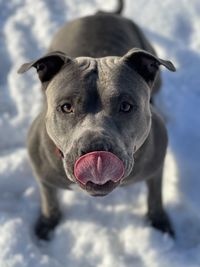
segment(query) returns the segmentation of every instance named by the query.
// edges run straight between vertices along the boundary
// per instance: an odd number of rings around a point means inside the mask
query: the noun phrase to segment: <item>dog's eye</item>
[[[60,110],[64,113],[70,113],[74,112],[74,110],[72,104],[68,103],[63,104],[61,107],[60,105]]]
[[[120,112],[124,112],[127,113],[131,111],[132,109],[132,105],[127,102],[125,102],[125,101],[121,103],[120,108]]]

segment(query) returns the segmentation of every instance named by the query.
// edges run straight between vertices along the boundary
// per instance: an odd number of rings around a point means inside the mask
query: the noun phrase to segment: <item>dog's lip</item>
[[[83,190],[87,191],[90,195],[95,196],[105,196],[115,189],[120,183],[120,181],[114,182],[111,180],[107,181],[106,183],[102,185],[96,184],[91,181],[89,181],[85,184],[83,184],[79,181],[77,179],[77,182]]]

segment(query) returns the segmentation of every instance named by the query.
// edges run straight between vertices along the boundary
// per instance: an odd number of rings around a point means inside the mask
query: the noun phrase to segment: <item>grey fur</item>
[[[158,67],[162,65],[172,71],[176,70],[171,62],[157,58],[154,50],[138,26],[131,21],[114,14],[102,13],[78,19],[63,26],[54,37],[48,53],[43,57],[25,64],[20,68],[19,72],[23,73],[33,66],[37,69],[45,96],[43,108],[31,127],[28,137],[28,148],[32,166],[40,186],[42,205],[41,216],[36,227],[36,233],[41,238],[47,239],[51,230],[58,224],[61,216],[55,188],[69,188],[71,184],[75,182],[73,171],[75,161],[82,155],[88,152],[96,150],[104,150],[113,152],[124,162],[125,172],[121,185],[128,185],[146,179],[148,188],[148,217],[153,226],[164,232],[174,235],[170,222],[163,208],[161,190],[163,165],[167,146],[167,133],[163,121],[155,109],[150,103],[152,96],[160,88],[160,75]],[[109,188],[84,188],[92,195],[105,195],[115,188]],[[60,108],[64,102],[72,102],[75,113],[63,114]],[[127,113],[119,112],[122,101],[131,103],[131,112]],[[55,152],[57,148],[63,158],[59,158]]]

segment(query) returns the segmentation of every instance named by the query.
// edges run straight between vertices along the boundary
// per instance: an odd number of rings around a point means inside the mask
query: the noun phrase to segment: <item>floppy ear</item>
[[[176,70],[173,64],[169,61],[163,60],[148,52],[137,48],[132,48],[128,53],[124,55],[121,59],[123,61],[130,67],[134,69],[138,74],[142,76],[149,86],[152,87],[153,84],[158,70],[160,65],[166,66],[165,67],[169,70],[174,72]]]
[[[56,75],[62,67],[65,64],[70,61],[72,60],[63,53],[58,51],[54,51],[56,52],[51,52],[40,58],[36,60],[29,63],[26,63],[24,64],[19,68],[18,73],[23,73],[29,70],[31,67],[35,67],[37,71],[39,78],[42,83],[45,82],[46,82],[52,79],[54,75]]]

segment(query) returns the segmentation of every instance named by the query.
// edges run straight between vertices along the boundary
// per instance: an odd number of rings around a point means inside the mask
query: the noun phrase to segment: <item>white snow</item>
[[[16,72],[21,64],[42,55],[47,48],[54,32],[65,22],[82,15],[92,14],[99,8],[109,10],[115,7],[115,0],[107,0],[106,4],[101,0],[90,0],[86,1],[74,0],[12,0],[6,1],[0,0],[0,7],[0,191],[0,267],[114,267],[189,267],[200,267],[200,164],[199,160],[200,148],[200,53],[200,1],[174,0],[157,1],[153,0],[127,1],[124,16],[129,17],[139,24],[156,48],[160,57],[172,60],[177,68],[177,72],[173,73],[163,70],[163,88],[156,100],[158,107],[166,118],[170,141],[164,172],[164,186],[163,190],[166,209],[171,217],[177,236],[175,241],[155,230],[150,227],[145,220],[144,215],[146,211],[146,188],[142,183],[132,187],[117,189],[105,198],[93,198],[78,190],[70,191],[62,191],[60,195],[61,206],[64,216],[63,220],[56,230],[52,240],[48,242],[37,241],[33,233],[33,227],[38,215],[40,204],[38,188],[31,171],[25,146],[25,140],[27,129],[39,110],[41,103],[41,96],[39,83],[33,69],[25,75],[20,76]]]

